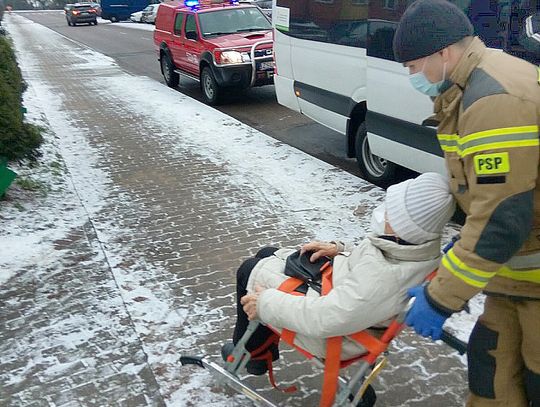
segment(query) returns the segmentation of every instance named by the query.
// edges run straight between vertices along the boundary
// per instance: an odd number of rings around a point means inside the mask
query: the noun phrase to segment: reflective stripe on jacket
[[[538,179],[539,154],[540,94],[539,69],[532,64],[499,51],[487,49],[479,39],[475,38],[464,54],[450,78],[454,85],[435,100],[436,117],[439,122],[438,136],[450,176],[451,190],[467,217],[460,239],[443,258],[438,274],[428,289],[432,302],[448,312],[460,309],[466,301],[481,290],[507,295],[540,298],[540,185]]]

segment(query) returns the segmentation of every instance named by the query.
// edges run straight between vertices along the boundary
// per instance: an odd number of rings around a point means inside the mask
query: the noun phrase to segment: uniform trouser
[[[469,376],[469,386],[470,394],[466,407],[540,407],[540,300],[523,300],[487,295],[484,313],[479,319],[471,334],[468,352]]]
[[[240,302],[241,298],[247,294],[247,288],[248,282],[251,272],[257,263],[264,258],[270,256],[279,249],[271,247],[265,247],[258,251],[255,257],[247,259],[240,267],[237,272],[237,320],[233,334],[233,343],[236,344],[241,338],[245,332],[249,323],[247,314],[243,311],[243,307]],[[260,325],[245,345],[246,350],[251,351],[260,348],[273,333],[270,329],[262,325]]]

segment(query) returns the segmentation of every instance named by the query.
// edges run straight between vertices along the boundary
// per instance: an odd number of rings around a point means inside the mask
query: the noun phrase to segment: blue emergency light
[[[185,0],[184,3],[185,6],[190,8],[195,7],[199,5],[199,1],[197,0]]]

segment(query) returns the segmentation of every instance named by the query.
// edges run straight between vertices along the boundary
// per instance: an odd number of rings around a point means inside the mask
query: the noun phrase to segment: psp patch
[[[474,158],[474,163],[475,173],[478,175],[483,175],[502,174],[510,172],[510,163],[509,156],[508,152],[502,152],[500,153],[496,153],[476,155]]]

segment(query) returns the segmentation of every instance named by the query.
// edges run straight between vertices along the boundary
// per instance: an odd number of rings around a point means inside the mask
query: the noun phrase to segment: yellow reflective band
[[[446,146],[441,144],[441,149],[446,152],[459,152],[459,147],[457,146]]]
[[[441,148],[444,152],[456,152],[462,157],[472,154],[489,150],[504,149],[520,147],[535,147],[540,146],[539,133],[539,125],[530,125],[528,126],[520,126],[488,130],[470,134],[461,138],[456,134],[439,134],[437,135]]]
[[[540,142],[537,138],[536,140],[510,141],[505,142],[489,143],[484,144],[462,150],[459,153],[461,157],[464,157],[471,154],[482,151],[498,149],[504,149],[520,147],[524,147],[539,146]]]
[[[459,147],[459,154],[463,157],[477,152],[496,149],[503,149],[519,147],[539,146],[540,142],[538,136],[538,125],[530,125],[496,129],[473,133],[462,138],[458,141]]]
[[[456,134],[438,134],[437,136],[442,150],[445,152],[458,152],[459,150],[458,144],[459,136]]]
[[[525,133],[538,133],[539,125],[531,125],[527,126],[521,126],[505,128],[501,128],[472,133],[464,137],[459,140],[459,144],[464,144],[470,141],[488,137],[497,136],[518,134]]]
[[[486,175],[508,173],[510,172],[510,165],[509,154],[506,152],[500,152],[502,153],[497,153],[476,155],[474,158],[474,163],[475,173],[478,175]]]
[[[497,276],[505,277],[513,280],[524,281],[540,284],[540,269],[524,270],[513,270],[506,266],[504,266],[498,271]]]
[[[522,126],[494,129],[470,134],[462,138],[458,141],[460,153],[462,157],[481,151],[497,149],[520,147],[536,146],[540,145],[538,134],[538,125],[532,125],[528,126]]]
[[[538,82],[540,85],[540,67],[536,69],[538,69]]]
[[[463,274],[457,271],[455,271],[449,263],[446,257],[443,257],[442,261],[442,265],[448,270],[455,276],[466,283],[466,284],[479,288],[484,288],[487,284],[487,282],[480,282],[470,278]]]
[[[473,268],[468,266],[457,257],[452,249],[443,257],[442,262],[443,266],[451,272],[455,276],[463,281],[467,284],[479,288],[484,288],[496,273],[497,272],[488,272]]]

